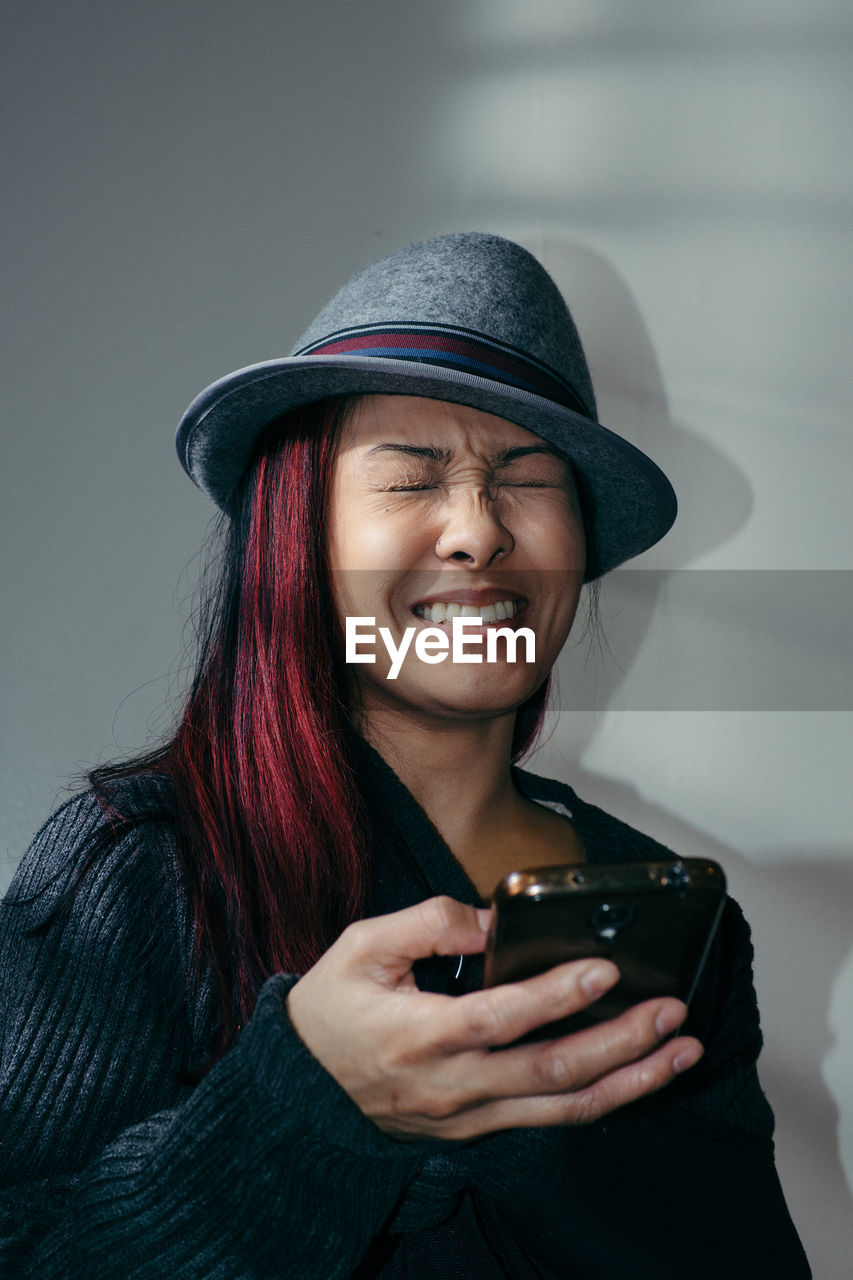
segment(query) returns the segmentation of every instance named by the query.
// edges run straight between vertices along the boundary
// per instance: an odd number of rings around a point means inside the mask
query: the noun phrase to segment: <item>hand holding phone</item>
[[[585,1010],[541,1027],[531,1038],[557,1037],[615,1017],[636,1003],[659,996],[674,996],[688,1004],[697,983],[725,901],[725,876],[718,864],[708,859],[676,859],[605,865],[575,864],[513,872],[502,880],[494,893],[492,922],[486,949],[484,987],[519,981],[571,960],[602,956],[616,963],[622,976],[617,985]]]
[[[669,1038],[682,1020],[684,1006],[674,1000],[655,1000],[628,1011],[617,1023],[604,1024],[576,1037],[532,1044],[519,1042],[556,1012],[560,1017],[587,1006],[610,987],[617,977],[614,966],[590,959],[562,966],[517,984],[451,996],[418,990],[412,971],[413,961],[432,955],[480,954],[485,944],[490,915],[447,898],[432,898],[400,911],[352,923],[291,989],[285,1002],[290,1021],[305,1046],[377,1127],[397,1138],[426,1137],[465,1141],[508,1128],[587,1124],[665,1086],[700,1059],[702,1046],[690,1037]]]

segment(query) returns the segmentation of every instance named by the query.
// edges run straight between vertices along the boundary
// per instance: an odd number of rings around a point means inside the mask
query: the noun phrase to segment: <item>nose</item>
[[[487,487],[476,486],[455,493],[442,512],[442,526],[434,548],[440,559],[468,565],[472,568],[486,567],[502,556],[508,555],[514,547],[514,539],[500,519],[497,502],[490,496]]]

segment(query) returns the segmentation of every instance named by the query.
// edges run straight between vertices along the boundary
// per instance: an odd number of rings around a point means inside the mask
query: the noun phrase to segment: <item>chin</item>
[[[436,688],[426,691],[421,704],[424,710],[437,715],[472,720],[498,718],[512,714],[535,693],[546,677],[542,675],[538,680],[526,679],[518,682],[492,677],[487,684],[481,681],[457,681],[442,688]]]

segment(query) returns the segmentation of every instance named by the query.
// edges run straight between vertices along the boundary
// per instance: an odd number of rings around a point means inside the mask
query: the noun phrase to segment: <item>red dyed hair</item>
[[[334,452],[348,404],[339,400],[300,410],[265,431],[232,513],[232,532],[222,598],[183,720],[169,750],[167,765],[187,819],[182,822],[185,849],[194,853],[192,882],[197,932],[222,982],[224,1002],[245,1022],[250,1017],[261,983],[273,972],[305,972],[364,907],[367,847],[357,819],[359,808],[345,744],[348,725],[344,678],[322,532]]]
[[[226,1050],[251,1016],[260,986],[274,972],[304,972],[365,909],[370,847],[347,745],[352,726],[348,709],[347,682],[325,548],[324,521],[337,441],[354,399],[339,399],[306,406],[267,428],[231,507],[224,567],[202,614],[198,668],[177,733],[167,747],[142,760],[96,771],[91,778],[101,794],[109,780],[145,771],[168,774],[174,789],[179,855],[189,887],[199,969],[210,966],[220,986],[221,1017],[213,1052]],[[517,712],[513,750],[516,759],[530,746],[544,718],[547,682]]]

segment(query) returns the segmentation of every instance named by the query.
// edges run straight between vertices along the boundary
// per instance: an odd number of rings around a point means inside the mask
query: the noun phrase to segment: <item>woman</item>
[[[760,1042],[746,925],[730,902],[690,1015],[673,999],[650,1000],[609,1023],[553,1041],[513,1044],[527,1032],[594,1002],[619,976],[607,961],[582,960],[504,989],[479,990],[489,894],[500,876],[520,866],[656,857],[662,847],[582,801],[568,788],[514,768],[542,720],[549,673],[573,622],[581,587],[662,537],[675,517],[673,490],[652,461],[599,425],[583,352],[562,298],[537,262],[511,242],[474,233],[421,243],[354,277],[318,317],[293,356],[236,372],[205,391],[187,411],[177,437],[182,465],[226,512],[228,547],[204,628],[197,675],[175,738],[152,756],[94,774],[92,789],[54,814],[23,861],[0,918],[4,991],[2,1273],[17,1276],[317,1277],[804,1276],[809,1273],[772,1168],[772,1118],[754,1072]],[[439,657],[456,611],[534,638],[523,660],[499,637],[489,663]]]

